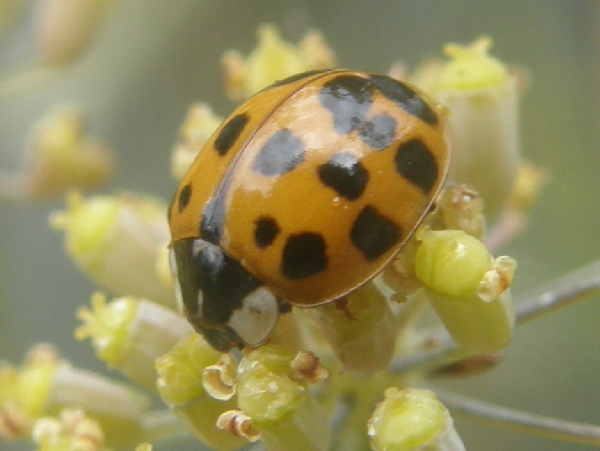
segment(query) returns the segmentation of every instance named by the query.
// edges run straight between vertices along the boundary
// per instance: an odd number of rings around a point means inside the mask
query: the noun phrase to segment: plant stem
[[[461,396],[435,391],[444,405],[454,413],[467,416],[471,419],[485,422],[493,425],[552,439],[591,445],[600,446],[600,426],[566,421],[512,409]]]
[[[530,321],[560,308],[595,295],[600,294],[600,259],[592,263],[566,275],[558,280],[535,291],[532,294],[525,296],[525,300],[516,304],[516,320],[519,325]]]

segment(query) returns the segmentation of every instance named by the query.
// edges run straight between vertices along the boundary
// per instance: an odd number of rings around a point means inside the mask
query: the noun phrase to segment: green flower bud
[[[91,338],[99,358],[120,371],[139,384],[151,390],[156,390],[156,380],[155,359],[169,350],[182,338],[193,331],[188,322],[182,317],[171,310],[148,301],[131,297],[118,298],[107,304],[104,295],[97,293],[92,296],[92,311],[82,307],[78,312],[78,316],[84,323],[74,332],[77,339]]]
[[[314,69],[323,69],[335,66],[335,57],[320,34],[313,32],[308,33],[298,46],[294,46],[282,40],[276,27],[268,24],[259,28],[259,43],[253,52],[245,59],[239,52],[233,50],[224,54],[222,60],[225,71],[225,82],[228,95],[233,99],[247,98],[276,81],[292,75]]]
[[[153,198],[138,197],[130,194],[117,197],[105,196],[97,196],[84,200],[77,193],[72,193],[67,200],[67,210],[53,215],[50,222],[53,227],[65,231],[65,242],[68,253],[82,270],[101,286],[118,295],[130,295],[142,297],[170,307],[176,305],[172,289],[163,284],[157,274],[156,265],[158,253],[168,244],[169,236],[166,218],[166,206]]]
[[[85,134],[83,114],[72,107],[61,107],[52,110],[36,123],[31,133],[31,146],[28,150],[27,157],[21,170],[13,174],[0,174],[0,195],[13,198],[39,201],[48,200],[56,196],[63,195],[67,190],[76,188],[85,190],[98,187],[110,179],[114,171],[113,156],[109,149],[97,139],[92,139]]]
[[[368,423],[368,434],[371,439],[371,445],[375,451],[460,451],[465,449],[453,426],[453,422],[447,410],[437,398],[433,392],[421,389],[410,389],[398,390],[394,386],[385,391],[385,399],[377,407]]]
[[[459,296],[474,291],[478,286],[485,272],[491,267],[492,257],[482,242],[462,231],[454,230],[444,230],[442,231],[427,231],[421,235],[422,242],[416,253],[415,272],[424,285],[441,294]]]
[[[500,257],[494,260],[482,243],[464,232],[447,230],[425,232],[422,237],[422,243],[416,254],[416,273],[427,288],[426,295],[449,333],[458,344],[473,352],[493,352],[505,346],[510,340],[514,326],[514,310],[509,288],[516,264],[512,258]]]
[[[503,63],[487,53],[492,44],[492,40],[488,37],[481,37],[468,47],[456,44],[447,44],[444,50],[447,56],[452,58],[440,74],[439,85],[439,90],[470,91],[476,89],[494,88],[503,86],[510,77]]]
[[[35,420],[45,413],[47,401],[51,395],[50,393],[59,365],[59,358],[53,347],[45,344],[39,344],[28,353],[25,363],[20,368],[16,368],[11,365],[5,364],[0,369],[0,434],[5,438],[12,440],[22,438],[27,432]]]
[[[468,47],[448,45],[445,50],[447,55],[452,58],[445,69],[441,71],[436,99],[451,110],[449,117],[452,131],[454,151],[450,170],[449,178],[458,183],[465,183],[474,187],[485,201],[487,215],[493,215],[506,206],[510,196],[516,179],[520,148],[518,133],[519,111],[519,99],[516,83],[500,61],[488,55],[487,51],[491,45],[491,39],[481,38]]]
[[[66,409],[60,412],[59,418],[45,417],[37,420],[33,427],[32,434],[32,439],[38,446],[37,451],[98,451],[107,450],[104,445],[105,443],[104,434],[100,425],[98,422],[86,416],[84,412],[80,410],[72,410]]]
[[[203,386],[204,370],[220,360],[221,354],[213,349],[206,341],[197,334],[192,333],[175,345],[171,351],[156,360],[156,368],[158,372],[158,389],[162,398],[186,429],[206,445],[221,450],[232,450],[243,446],[248,443],[243,439],[234,436],[216,427],[217,420],[224,411],[233,410],[236,406],[234,397],[222,402],[212,397]]]
[[[453,185],[444,189],[436,202],[439,214],[443,217],[443,224],[442,229],[461,230],[474,237],[480,240],[484,238],[486,223],[484,213],[484,202],[478,192],[463,184],[459,185]]]
[[[251,418],[253,426],[260,431],[261,440],[266,450],[291,451],[307,451],[328,450],[330,445],[330,433],[329,424],[322,409],[308,390],[304,372],[294,369],[298,362],[290,351],[283,347],[267,345],[253,351],[244,357],[238,368],[238,403],[241,410]]]

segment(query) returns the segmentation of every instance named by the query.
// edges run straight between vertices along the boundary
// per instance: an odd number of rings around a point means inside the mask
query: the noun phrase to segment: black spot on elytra
[[[382,150],[389,146],[395,137],[397,122],[391,117],[384,114],[380,114],[374,116],[361,125],[359,134],[362,140],[370,147],[376,150]]]
[[[340,135],[349,133],[358,128],[365,118],[365,116],[372,103],[372,94],[369,88],[368,80],[363,78],[349,75],[342,75],[331,80],[325,83],[319,94],[320,103],[330,112],[334,123],[334,130]]]
[[[235,116],[226,123],[214,141],[214,146],[219,155],[223,156],[230,150],[245,127],[249,120],[249,116],[244,113]]]
[[[413,139],[400,145],[397,150],[395,157],[395,162],[398,173],[412,184],[418,187],[426,194],[431,190],[438,177],[438,167],[435,159],[425,144],[421,141],[417,139]]]
[[[341,153],[335,155],[325,164],[318,168],[318,174],[322,183],[336,191],[339,195],[349,200],[355,200],[362,195],[369,179],[368,172],[360,162],[352,154],[346,153]]]
[[[390,220],[382,215],[374,208],[370,206],[365,206],[353,224],[350,234],[351,241],[363,254],[367,260],[373,260],[377,259],[397,243],[401,236],[401,231],[399,227]]]
[[[178,209],[180,213],[187,207],[191,198],[192,191],[192,187],[190,183],[189,183],[184,186],[181,189],[179,193],[178,200]]]
[[[380,91],[386,97],[410,114],[419,118],[423,121],[431,125],[437,124],[438,118],[436,114],[431,108],[429,104],[413,89],[407,85],[401,82],[386,76],[380,75],[371,75],[371,85]]]
[[[282,273],[287,279],[300,280],[319,273],[326,269],[327,265],[327,258],[325,253],[326,247],[324,239],[321,234],[310,232],[299,233],[301,234],[290,235],[287,240],[283,250],[281,269]]]
[[[255,221],[255,225],[254,238],[256,245],[260,248],[265,248],[271,245],[280,231],[280,229],[275,219],[271,217],[261,217]]]
[[[267,141],[260,150],[254,161],[253,170],[267,176],[272,176],[281,175],[293,169],[304,161],[304,157],[305,147],[301,139],[296,136],[289,130],[283,129],[273,134]]]

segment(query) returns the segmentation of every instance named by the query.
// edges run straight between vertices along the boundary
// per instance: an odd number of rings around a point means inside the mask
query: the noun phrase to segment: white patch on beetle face
[[[252,292],[244,298],[240,309],[235,309],[227,324],[249,345],[256,346],[262,343],[269,335],[275,326],[279,313],[278,303],[275,297],[265,287],[260,287]]]

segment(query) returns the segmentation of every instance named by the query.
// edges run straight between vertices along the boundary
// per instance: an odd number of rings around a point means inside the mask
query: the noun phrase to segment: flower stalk
[[[306,313],[314,317],[337,358],[341,361],[346,369],[364,374],[371,374],[386,368],[393,357],[398,330],[391,307],[384,295],[374,283],[370,282],[362,286],[347,296],[343,300],[321,306]]]

